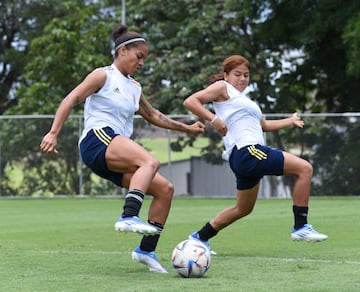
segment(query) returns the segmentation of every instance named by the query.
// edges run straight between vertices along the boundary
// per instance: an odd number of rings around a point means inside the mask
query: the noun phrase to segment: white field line
[[[339,260],[316,259],[304,258],[287,258],[267,257],[261,257],[257,256],[253,257],[248,256],[250,257],[243,256],[242,258],[250,258],[258,260],[278,261],[283,262],[294,262],[313,263],[321,263],[340,264],[359,265],[360,265],[360,261]]]
[[[284,262],[292,262],[315,263],[343,264],[354,265],[360,265],[360,261],[338,260],[322,259],[300,258],[263,257],[261,256],[228,256],[230,255],[222,256],[219,255],[215,258],[222,258],[220,257],[229,258],[235,258],[252,259],[261,261]],[[93,250],[95,251],[89,250],[8,250],[4,249],[1,251],[5,251],[8,253],[22,254],[45,255],[57,254],[61,255],[82,254],[114,255],[130,255],[131,251],[126,252],[122,251],[105,251]],[[161,253],[156,253],[164,256],[169,254]]]

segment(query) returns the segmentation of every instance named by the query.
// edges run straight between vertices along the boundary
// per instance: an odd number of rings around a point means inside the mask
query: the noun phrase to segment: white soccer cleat
[[[293,229],[291,235],[292,240],[299,241],[317,242],[326,240],[329,237],[325,234],[323,234],[318,232],[309,224],[305,224],[304,226],[297,230]]]
[[[168,273],[168,271],[163,267],[162,267],[157,258],[154,251],[150,252],[147,252],[140,249],[140,247],[137,247],[132,253],[132,259],[147,266],[148,267],[150,272],[164,273]]]
[[[135,217],[124,217],[126,218],[120,217],[118,220],[115,224],[115,230],[121,232],[131,232],[149,235],[158,233],[158,230],[154,227],[149,224],[142,222],[138,217],[134,216]]]

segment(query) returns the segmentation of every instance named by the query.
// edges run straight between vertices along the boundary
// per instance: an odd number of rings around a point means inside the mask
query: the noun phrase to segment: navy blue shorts
[[[101,177],[111,181],[117,186],[121,186],[123,174],[121,173],[114,172],[108,169],[105,157],[105,154],[107,147],[113,138],[117,136],[114,132],[110,127],[106,127],[101,129],[93,129],[88,132],[85,138],[81,141],[80,146],[80,153],[83,161],[93,172]]]
[[[275,175],[279,176],[284,174],[284,157],[281,150],[272,148],[262,145],[256,144],[258,145],[251,145],[243,147],[239,149],[235,146],[231,154],[229,161],[231,169],[236,174],[237,189],[242,190],[249,189],[255,186],[261,179],[265,175]]]

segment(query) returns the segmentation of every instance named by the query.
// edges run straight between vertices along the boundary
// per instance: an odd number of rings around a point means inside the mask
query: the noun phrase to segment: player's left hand
[[[301,119],[296,112],[291,116],[293,126],[300,127],[298,128],[303,128],[304,125],[304,121],[302,120]]]

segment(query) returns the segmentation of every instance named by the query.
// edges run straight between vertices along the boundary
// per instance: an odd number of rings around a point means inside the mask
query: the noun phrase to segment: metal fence
[[[0,116],[0,196],[19,196],[94,195],[123,195],[124,190],[94,175],[81,161],[77,145],[83,126],[83,117],[74,115],[69,117],[62,130],[58,139],[58,155],[40,153],[39,145],[43,136],[50,128],[53,119],[53,115],[32,116]],[[269,146],[283,149],[309,160],[314,168],[312,195],[325,196],[340,195],[349,196],[360,195],[360,188],[358,182],[360,175],[360,113],[342,113],[340,114],[301,114],[305,124],[304,129],[290,128],[274,132],[266,133],[265,138]],[[175,185],[175,195],[208,196],[233,196],[235,191],[235,179],[226,162],[219,162],[220,150],[211,150],[213,139],[218,139],[221,147],[221,139],[212,133],[212,127],[208,128],[205,134],[194,137],[185,134],[158,128],[147,123],[142,118],[136,117],[135,122],[134,135],[133,139],[142,145],[163,163],[159,171]],[[261,183],[260,197],[290,197],[292,185],[294,181],[292,177],[265,177]],[[187,122],[195,119],[191,115],[173,115],[170,117]],[[291,114],[266,114],[267,119],[285,118]],[[181,151],[179,145],[192,144]]]

